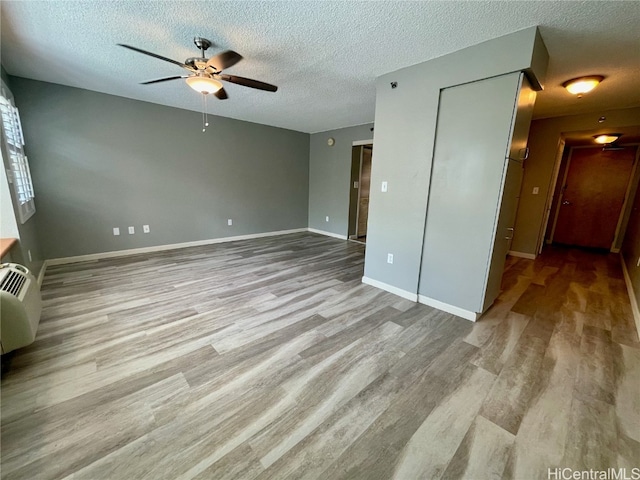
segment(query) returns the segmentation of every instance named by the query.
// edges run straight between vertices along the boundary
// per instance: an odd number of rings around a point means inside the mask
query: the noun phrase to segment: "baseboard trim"
[[[68,257],[51,259],[45,261],[46,266],[60,265],[88,261],[119,257],[178,249],[199,246],[243,240],[274,236],[292,234],[296,233],[307,232],[307,228],[267,232],[229,237],[225,237],[196,241],[130,249],[99,253]]]
[[[640,335],[640,310],[631,279],[628,271],[626,265],[624,258],[622,254],[620,254],[620,258],[622,266],[623,274],[625,282],[630,300],[636,328],[639,337]]]
[[[508,253],[511,256],[528,259],[535,260],[537,256],[535,255],[537,254],[532,254],[523,252],[513,251],[509,250]]]
[[[314,228],[309,228],[305,230],[314,233],[327,236],[344,240],[348,240],[347,236],[345,235],[337,234],[330,232],[325,231],[316,229]]]
[[[37,278],[37,282],[39,287],[41,287],[46,271],[48,264],[48,260],[44,260]]]
[[[418,295],[418,302],[432,307],[455,315],[474,322],[479,318],[481,314],[463,309],[428,297],[422,295]]]
[[[417,294],[399,288],[370,278],[363,275],[362,279],[362,283],[381,289],[406,299],[417,303]]]

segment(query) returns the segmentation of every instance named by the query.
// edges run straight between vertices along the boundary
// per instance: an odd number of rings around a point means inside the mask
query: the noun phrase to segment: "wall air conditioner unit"
[[[35,278],[26,267],[16,264],[9,263],[0,265],[0,345],[2,354],[28,345],[34,341],[39,323],[42,307],[39,287]]]

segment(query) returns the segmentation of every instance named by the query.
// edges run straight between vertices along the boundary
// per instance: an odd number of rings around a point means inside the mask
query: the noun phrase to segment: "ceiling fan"
[[[209,58],[205,58],[205,51],[212,45],[210,41],[201,37],[194,37],[194,44],[201,50],[201,56],[188,58],[184,63],[132,46],[124,44],[117,44],[126,48],[179,66],[190,72],[188,75],[174,76],[144,82],[140,84],[146,85],[175,80],[184,78],[189,86],[198,92],[205,95],[212,93],[220,100],[228,99],[228,95],[220,81],[224,81],[256,89],[272,92],[277,91],[277,86],[256,80],[238,76],[225,74],[221,72],[237,63],[244,58],[234,51],[228,50]]]

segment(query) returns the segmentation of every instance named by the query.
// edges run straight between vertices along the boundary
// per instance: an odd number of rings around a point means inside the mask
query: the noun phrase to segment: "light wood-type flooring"
[[[36,343],[17,352],[2,382],[1,469],[2,479],[328,479],[547,478],[549,468],[603,469],[640,467],[640,351],[618,257],[569,249],[549,248],[535,261],[509,258],[499,301],[476,324],[362,284],[364,245],[303,233],[48,268],[42,289],[44,308]]]

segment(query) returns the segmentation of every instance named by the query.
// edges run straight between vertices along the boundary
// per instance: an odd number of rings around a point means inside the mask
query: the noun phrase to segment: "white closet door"
[[[419,294],[471,312],[483,311],[489,263],[491,259],[505,171],[505,161],[509,151],[517,96],[520,88],[522,74],[518,72],[441,90],[437,128],[426,221]]]

